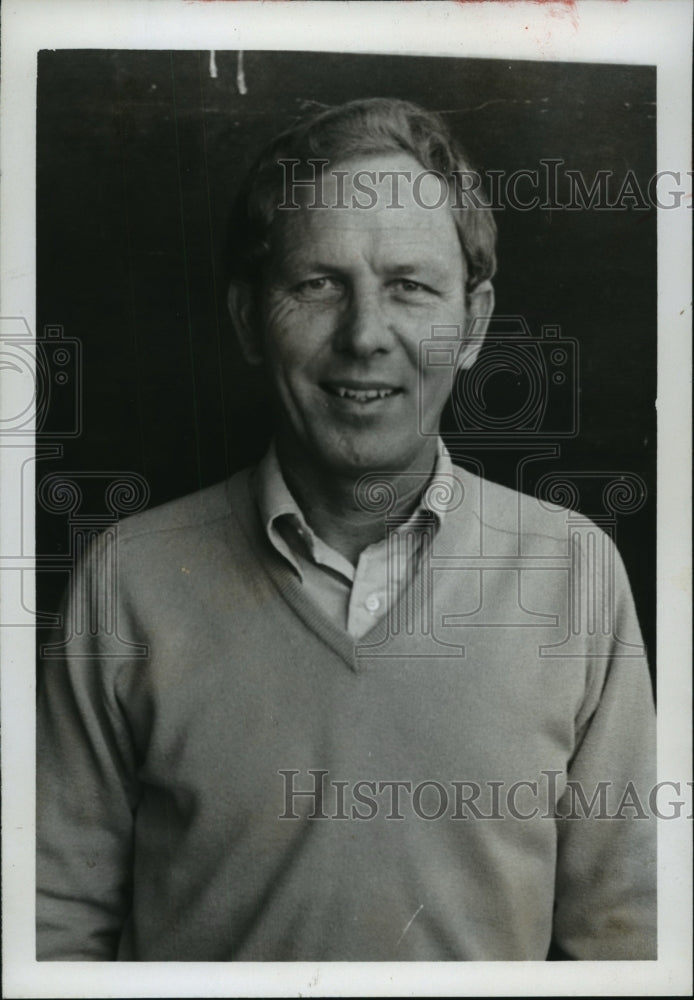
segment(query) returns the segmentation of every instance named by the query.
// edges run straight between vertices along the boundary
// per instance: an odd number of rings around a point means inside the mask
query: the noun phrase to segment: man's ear
[[[493,287],[490,281],[484,281],[476,287],[467,297],[466,322],[462,345],[458,355],[456,365],[458,369],[468,369],[475,363],[482,347],[494,306],[494,294]]]
[[[247,284],[233,282],[229,288],[227,299],[228,308],[239,342],[244,358],[250,365],[257,366],[263,363],[261,338],[255,324],[251,289]]]

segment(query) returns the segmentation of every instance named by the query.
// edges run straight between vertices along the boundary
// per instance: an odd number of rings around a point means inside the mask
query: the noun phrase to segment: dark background
[[[243,366],[226,311],[223,242],[228,209],[236,184],[260,147],[308,106],[371,96],[402,96],[442,113],[480,170],[539,169],[541,158],[559,158],[591,182],[597,170],[614,171],[613,196],[631,169],[644,191],[655,170],[655,68],[325,53],[244,52],[246,94],[239,93],[237,52],[216,52],[217,78],[211,76],[209,52],[61,51],[39,53],[37,129],[37,326],[61,325],[64,338],[78,340],[82,351],[80,433],[60,438],[71,422],[70,399],[53,398],[41,432],[64,446],[62,457],[38,460],[37,479],[55,472],[137,472],[148,481],[152,506],[215,482],[261,455],[271,424],[261,375]],[[539,433],[509,434],[505,446],[494,434],[449,438],[455,458],[499,481],[531,492],[547,472],[584,473],[574,505],[598,521],[604,514],[603,489],[611,473],[635,473],[646,483],[646,500],[639,510],[618,517],[615,537],[626,563],[651,660],[655,653],[655,554],[656,210],[513,210],[498,211],[499,267],[495,282],[498,315],[521,315],[536,339],[548,323],[578,342],[576,381],[580,421],[578,436],[562,435],[562,395],[554,395]],[[39,565],[70,551],[68,518],[37,505],[37,550]],[[522,374],[501,371],[484,383],[485,405],[502,416],[515,412],[525,390]],[[51,612],[68,577],[64,570],[38,573],[38,608]],[[518,475],[519,461],[551,442],[560,445],[558,457],[535,457]],[[457,428],[451,410],[444,423],[449,432]]]

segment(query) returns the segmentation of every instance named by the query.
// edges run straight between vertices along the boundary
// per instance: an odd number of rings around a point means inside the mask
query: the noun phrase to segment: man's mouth
[[[342,399],[349,400],[361,403],[369,403],[378,400],[383,400],[398,394],[401,390],[396,387],[388,386],[358,387],[336,383],[323,383],[322,386],[328,393]]]

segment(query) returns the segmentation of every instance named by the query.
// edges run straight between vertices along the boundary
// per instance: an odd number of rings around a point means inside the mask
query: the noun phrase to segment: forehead
[[[450,192],[444,179],[429,171],[412,156],[401,151],[361,157],[329,164],[310,186],[296,185],[287,200],[300,207],[280,210],[276,216],[276,250],[283,254],[292,253],[297,243],[316,242],[338,245],[396,243],[400,241],[419,246],[422,252],[435,248],[437,253],[450,252],[459,243],[450,205]]]

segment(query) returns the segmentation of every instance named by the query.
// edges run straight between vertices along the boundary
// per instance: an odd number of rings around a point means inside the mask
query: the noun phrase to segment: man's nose
[[[385,353],[391,349],[393,339],[392,320],[384,296],[378,287],[365,288],[352,288],[347,310],[342,316],[335,334],[335,346],[338,351],[352,354],[359,357],[367,357],[377,353]]]

